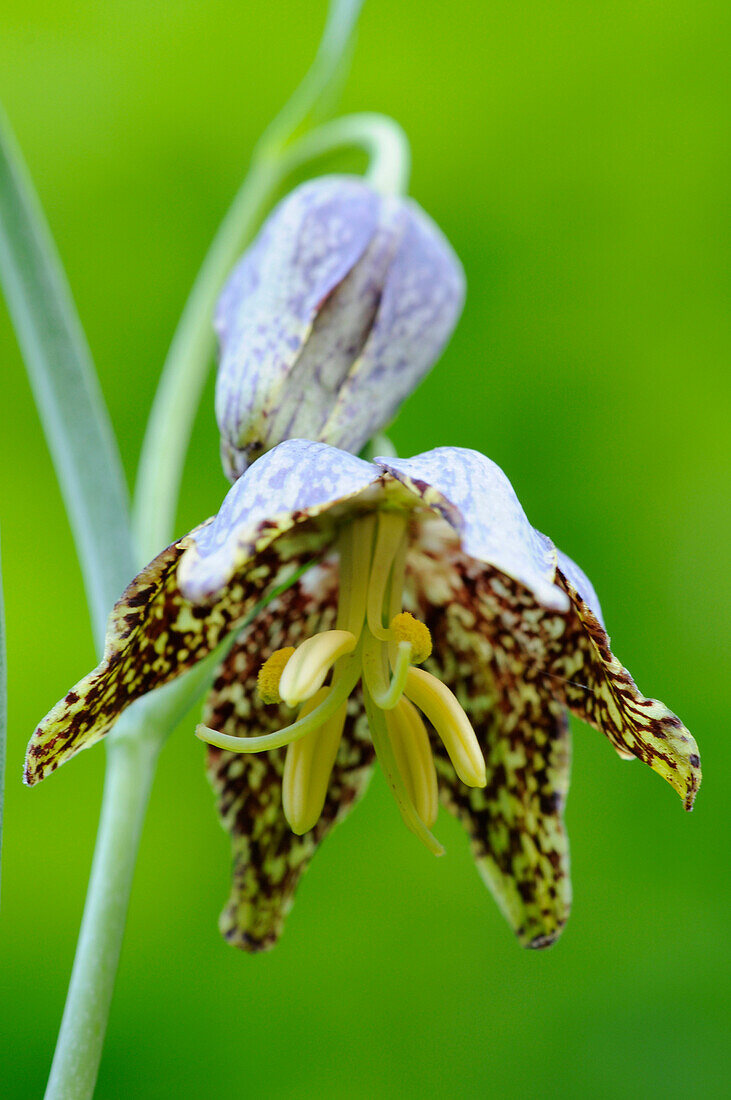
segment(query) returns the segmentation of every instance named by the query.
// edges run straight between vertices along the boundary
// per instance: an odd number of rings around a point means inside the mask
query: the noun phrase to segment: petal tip
[[[541,933],[530,938],[521,938],[522,946],[527,949],[532,950],[541,950],[549,948],[555,944],[560,937],[564,926],[563,925],[550,932]]]

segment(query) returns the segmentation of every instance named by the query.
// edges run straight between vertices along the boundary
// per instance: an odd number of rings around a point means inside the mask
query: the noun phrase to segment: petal
[[[573,713],[607,736],[622,757],[637,757],[666,779],[680,795],[686,809],[690,810],[701,781],[700,758],[696,741],[678,718],[660,701],[646,698],[641,694],[630,674],[611,652],[610,641],[598,613],[598,602],[592,586],[573,562],[563,557],[560,561],[559,581],[569,595],[573,611],[563,636],[553,646],[547,672],[555,679],[556,687]]]
[[[564,703],[574,713],[605,734],[623,757],[638,757],[660,774],[679,792],[687,809],[691,807],[701,779],[700,762],[696,742],[677,717],[660,702],[642,697],[629,673],[611,652],[609,639],[595,610],[600,607],[592,586],[578,567],[562,554],[559,560],[582,589],[582,596],[561,568],[556,578],[570,598],[569,613],[551,612],[535,604],[529,592],[458,553],[436,520],[422,527],[411,556],[412,571],[422,574],[422,588],[436,606],[451,601],[464,607],[459,614],[483,622],[481,629],[492,646],[495,634],[500,636],[502,649],[518,651],[529,675],[536,677],[545,693]],[[459,573],[463,589],[450,579]]]
[[[230,898],[220,918],[220,928],[227,941],[250,952],[271,948],[280,935],[300,879],[321,840],[337,821],[342,820],[365,790],[372,769],[373,751],[358,699],[350,702],[344,733],[331,777],[323,813],[315,828],[301,836],[294,835],[284,817],[281,799],[281,787],[286,749],[248,756],[209,748],[207,766],[223,827],[232,835],[233,881]],[[205,723],[228,734],[244,736],[270,732],[290,722],[293,713],[283,706],[263,706],[256,692],[256,678],[260,665],[274,649],[297,644],[315,631],[331,628],[336,618],[337,568],[332,561],[314,568],[251,621],[222,667],[206,706]]]
[[[364,347],[370,346],[369,334],[380,315],[382,299],[390,265],[404,231],[406,216],[402,201],[385,197],[381,201],[378,224],[369,244],[360,259],[319,308],[303,347],[288,373],[285,385],[272,391],[261,420],[250,423],[242,466],[260,451],[265,450],[288,438],[308,438],[335,444],[353,453],[359,452],[372,432],[356,418],[343,424],[337,438],[326,430],[329,417],[343,386],[347,387],[352,372],[357,369]],[[389,378],[367,420],[376,430],[389,421],[394,404],[389,401],[391,389],[398,380]]]
[[[569,581],[573,589],[577,591],[586,605],[590,608],[597,619],[603,626],[604,622],[600,602],[592,583],[583,571],[575,562],[559,549],[555,547],[551,539],[537,531],[544,546],[550,551],[555,551],[557,558],[557,565],[564,578]]]
[[[566,595],[554,583],[556,568],[556,552],[551,543],[531,526],[507,477],[494,462],[475,451],[452,447],[441,447],[408,459],[376,458],[375,463],[393,475],[426,504],[444,517],[460,536],[462,548],[467,555],[493,566],[530,589],[543,606],[564,611],[568,606]]]
[[[397,206],[401,223],[399,244],[386,278],[376,316],[367,342],[338,393],[335,405],[319,438],[334,445],[358,452],[372,435],[390,422],[402,402],[416,387],[441,354],[458,320],[464,304],[465,280],[462,267],[451,246],[434,222],[414,202],[406,201]]]
[[[425,617],[434,639],[434,655],[426,666],[454,691],[471,720],[485,758],[488,785],[483,788],[468,788],[459,781],[438,742],[434,741],[442,802],[466,825],[479,871],[522,944],[542,948],[555,941],[568,917],[571,901],[568,844],[563,823],[563,810],[569,783],[570,746],[566,707],[547,692],[539,670],[531,666],[532,655],[523,651],[512,629],[511,616],[502,619],[503,608],[523,600],[535,607],[530,593],[513,584],[515,599],[509,595],[511,581],[465,557],[447,536],[438,554],[422,548],[410,557],[408,583],[419,614]],[[436,546],[436,534],[431,532],[432,548]]]
[[[259,419],[298,357],[320,307],[362,256],[375,232],[381,199],[378,194],[356,177],[336,176],[313,179],[294,190],[274,211],[257,240],[234,271],[222,295],[216,315],[216,326],[221,338],[221,354],[216,393],[216,416],[224,439],[235,447],[244,445],[248,425]]]
[[[274,548],[257,559],[257,569],[251,576],[238,578],[212,607],[196,608],[182,595],[176,578],[179,560],[199,532],[193,532],[158,555],[131,583],[113,609],[108,623],[104,656],[98,667],[83,679],[48,713],[31,738],[26,755],[25,781],[29,786],[38,782],[81,749],[90,747],[105,735],[125,708],[133,701],[180,675],[211,653],[230,631],[240,624],[269,587],[281,583],[303,562],[296,558],[281,560]]]
[[[349,501],[379,480],[380,471],[369,463],[327,445],[304,440],[288,440],[259,458],[231,487],[214,521],[194,535],[193,545],[183,557],[180,569],[180,584],[185,596],[199,604],[215,597],[233,576],[269,545],[296,526],[330,512],[337,505]],[[331,536],[337,512],[333,512],[329,525],[317,530],[309,526],[310,550],[315,553]]]

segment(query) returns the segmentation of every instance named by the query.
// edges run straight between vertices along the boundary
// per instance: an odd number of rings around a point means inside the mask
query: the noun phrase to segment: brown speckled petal
[[[700,758],[696,741],[679,719],[661,701],[644,698],[629,673],[611,651],[609,638],[595,611],[577,590],[568,574],[559,569],[557,579],[569,596],[572,606],[565,633],[554,641],[546,671],[555,681],[554,689],[564,700],[573,713],[606,735],[622,758],[639,758],[669,782],[682,798],[686,809],[690,810],[701,782]]]
[[[336,822],[341,821],[364,792],[372,770],[373,750],[359,698],[351,699],[344,733],[333,771],[323,812],[315,828],[299,837],[292,832],[282,811],[281,788],[286,749],[248,755],[208,748],[207,771],[216,796],[219,816],[232,841],[233,879],[230,898],[220,917],[221,932],[231,944],[252,952],[273,947],[281,932],[298,884],[320,842]],[[268,733],[290,723],[294,712],[285,706],[263,706],[256,692],[257,673],[263,662],[277,648],[297,644],[319,630],[332,628],[336,619],[337,567],[333,561],[315,567],[259,614],[243,633],[221,669],[207,702],[203,721],[214,728],[231,735],[249,736]]]
[[[102,739],[128,704],[170,681],[210,654],[232,629],[245,618],[266,592],[286,579],[303,561],[293,555],[284,561],[285,544],[271,545],[259,556],[248,574],[238,574],[212,606],[196,607],[181,594],[177,579],[178,562],[193,540],[189,535],[165,549],[133,580],[115,606],[109,619],[103,660],[97,668],[77,683],[40,723],[29,742],[24,778],[29,786],[37,783],[76,753]]]
[[[479,871],[522,944],[529,947],[544,947],[556,940],[568,917],[571,900],[568,843],[563,823],[563,810],[569,784],[570,746],[566,708],[549,694],[533,662],[537,654],[526,629],[518,625],[537,608],[533,596],[514,581],[463,556],[450,538],[436,539],[436,527],[410,559],[410,578],[417,607],[426,618],[434,639],[434,655],[427,667],[452,688],[470,717],[486,761],[487,787],[468,789],[457,778],[452,767],[435,741],[441,800],[466,826]]]

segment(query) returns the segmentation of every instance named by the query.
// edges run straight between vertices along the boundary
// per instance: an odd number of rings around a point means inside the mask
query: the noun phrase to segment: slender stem
[[[221,224],[192,288],[179,322],[164,366],[147,426],[138,469],[132,519],[142,561],[148,561],[172,536],[185,455],[215,346],[212,321],[216,300],[225,279],[243,247],[248,243],[263,217],[281,178],[280,167],[275,161],[263,161],[253,167]]]
[[[57,1046],[46,1093],[46,1100],[75,1100],[92,1096],[100,1061],[121,946],[140,836],[154,774],[159,745],[150,739],[129,737],[110,744],[100,820],[87,897],[73,969]]]
[[[327,112],[327,108],[339,94],[341,82],[349,69],[349,58],[354,46],[356,25],[365,0],[331,0],[324,30],[314,61],[301,83],[279,113],[269,124],[259,140],[255,150],[255,159],[271,155],[278,156],[303,127],[311,127]]]
[[[408,141],[402,129],[392,119],[376,114],[364,113],[338,118],[304,135],[277,156],[268,153],[255,160],[250,172],[223,221],[200,270],[181,317],[162,374],[147,427],[139,465],[132,523],[143,562],[147,560],[172,538],[183,464],[194,420],[216,346],[211,320],[219,293],[238,256],[252,238],[283,181],[301,166],[345,147],[362,148],[370,158],[366,177],[375,188],[387,193],[402,193],[407,187],[410,161]]]

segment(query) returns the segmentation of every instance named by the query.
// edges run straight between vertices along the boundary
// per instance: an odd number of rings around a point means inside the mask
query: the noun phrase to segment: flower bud
[[[413,200],[380,194],[357,177],[332,176],[314,179],[298,187],[278,205],[232,273],[220,297],[215,322],[221,350],[216,393],[216,413],[221,436],[222,458],[227,475],[234,481],[262,453],[288,438],[314,439],[357,453],[372,435],[387,425],[400,405],[435,362],[449,338],[463,307],[465,278],[459,260],[438,228]]]

